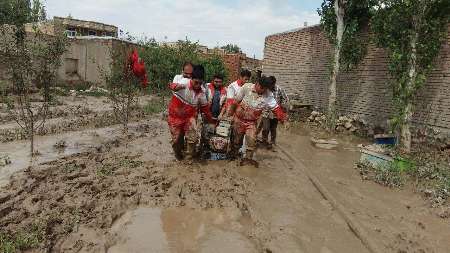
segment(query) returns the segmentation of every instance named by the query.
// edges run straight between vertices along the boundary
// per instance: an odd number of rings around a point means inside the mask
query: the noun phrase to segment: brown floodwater
[[[107,253],[134,252],[158,252],[162,253],[189,252],[213,252],[218,253],[222,252],[247,253],[257,252],[255,247],[249,239],[244,236],[242,232],[245,231],[245,219],[239,212],[215,209],[201,210],[197,210],[186,208],[177,208],[165,209],[145,207],[141,207],[135,210],[129,211],[122,216],[113,226],[110,232],[116,236],[115,244],[108,249]]]

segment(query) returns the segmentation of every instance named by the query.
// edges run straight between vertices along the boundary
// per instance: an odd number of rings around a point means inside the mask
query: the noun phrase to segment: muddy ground
[[[279,145],[295,156],[299,162],[294,162],[280,151],[259,150],[257,158],[261,163],[260,168],[241,167],[232,161],[199,162],[189,166],[174,160],[168,143],[169,137],[167,127],[159,115],[133,122],[128,138],[121,137],[120,125],[101,129],[85,129],[80,131],[42,137],[41,151],[43,158],[30,167],[14,164],[21,156],[16,156],[13,160],[14,169],[0,168],[5,183],[0,192],[0,249],[22,248],[25,252],[321,252],[370,252],[350,228],[345,220],[330,202],[323,197],[305,174],[305,170],[316,176],[368,234],[371,240],[384,252],[450,252],[450,221],[439,217],[420,196],[409,189],[393,190],[374,183],[361,180],[359,172],[352,167],[359,155],[356,145],[362,141],[348,138],[338,140],[341,144],[337,150],[324,150],[313,147],[310,142],[311,131],[301,126],[281,134]],[[68,144],[67,150],[54,155],[53,143],[64,138]],[[13,145],[19,141],[0,145]]]

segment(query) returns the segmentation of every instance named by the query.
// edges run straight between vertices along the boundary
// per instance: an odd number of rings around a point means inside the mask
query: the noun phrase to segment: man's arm
[[[180,79],[179,76],[176,76],[173,81],[173,82],[169,84],[169,89],[175,92],[186,88],[188,85],[190,81],[190,79],[184,78]]]
[[[216,123],[211,112],[211,105],[207,100],[206,95],[205,95],[199,100],[200,106],[200,110],[201,112],[205,117],[208,122],[212,124]]]
[[[278,120],[282,123],[286,122],[287,120],[287,115],[283,110],[282,108],[277,102],[273,95],[269,96],[268,96],[266,101],[267,105],[267,106],[274,114]]]
[[[228,113],[227,115],[228,117],[232,117],[234,114],[236,110],[238,105],[242,102],[243,98],[245,97],[246,89],[245,87],[242,87],[239,91],[238,93],[233,100],[228,109]]]

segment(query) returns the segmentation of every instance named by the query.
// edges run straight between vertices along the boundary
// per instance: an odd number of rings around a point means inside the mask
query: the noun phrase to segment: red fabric
[[[212,82],[210,83],[208,88],[209,88],[212,95],[214,95],[216,87],[215,88],[214,82]],[[222,95],[226,95],[226,91],[225,87],[221,86],[220,89],[220,94]]]
[[[236,100],[234,99],[228,98],[226,102],[225,107],[227,107],[227,108],[236,103]]]
[[[195,118],[197,115],[197,109],[193,106],[185,103],[175,96],[172,96],[171,103],[170,101],[169,108],[169,121],[177,125],[182,124],[191,118]]]
[[[131,54],[129,58],[130,64],[132,65],[137,62],[138,62],[139,58],[138,54],[136,49],[134,49]]]
[[[239,86],[242,87],[244,84],[244,82],[240,79],[239,79],[236,81]]]
[[[139,59],[138,53],[136,49],[134,49],[130,55],[129,58],[129,67],[135,76],[136,77],[140,80],[141,84],[144,88],[148,85],[148,76],[146,70],[144,61],[141,59]]]
[[[281,106],[277,106],[274,110],[272,110],[275,115],[279,121],[283,122],[287,121],[287,115],[283,110]]]
[[[178,84],[176,83],[170,83],[169,85],[169,89],[175,91],[176,87],[177,89]]]
[[[181,122],[174,122],[169,120],[168,123],[169,128],[172,138],[172,143],[176,143],[179,139],[180,137],[184,137],[189,138],[189,134],[187,134],[190,130],[196,131],[195,126],[195,120],[196,119],[192,118],[191,119]]]
[[[235,117],[234,122],[234,128],[236,132],[240,134],[253,133],[254,137],[256,138],[256,127],[257,121],[253,121],[243,120],[237,117]]]

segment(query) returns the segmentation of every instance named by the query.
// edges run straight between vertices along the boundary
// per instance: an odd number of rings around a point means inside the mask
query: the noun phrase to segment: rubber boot
[[[196,144],[194,143],[187,143],[186,159],[187,159],[192,161],[193,160],[195,156],[195,152]]]
[[[183,148],[180,143],[174,143],[172,146],[175,156],[175,158],[179,161],[183,160]]]

